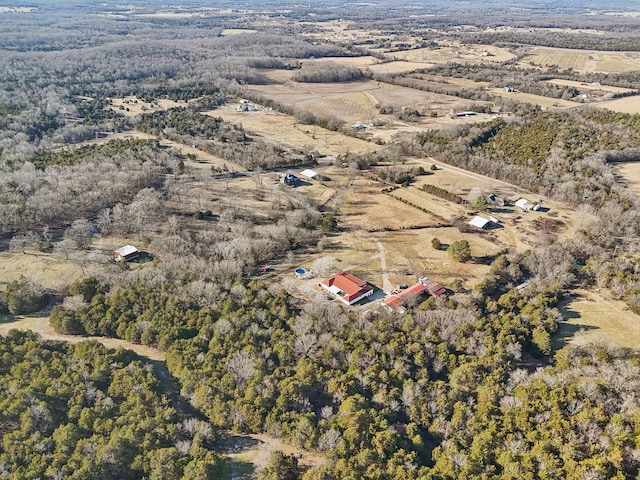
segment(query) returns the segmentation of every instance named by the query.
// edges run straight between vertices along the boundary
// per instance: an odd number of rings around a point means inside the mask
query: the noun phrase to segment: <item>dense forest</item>
[[[272,261],[292,262],[319,252],[339,234],[351,230],[338,209],[345,191],[337,187],[325,203],[277,183],[263,189],[265,172],[276,178],[291,165],[314,164],[316,152],[259,137],[236,122],[225,122],[215,109],[242,98],[295,117],[297,122],[354,134],[344,121],[248,91],[247,86],[273,82],[263,69],[283,69],[299,84],[369,80],[419,89],[424,76],[464,78],[556,98],[575,99],[578,90],[543,82],[549,76],[635,88],[636,72],[606,75],[516,67],[509,62],[491,67],[453,62],[404,74],[377,74],[336,62],[335,57],[371,56],[389,62],[384,48],[315,37],[322,21],[348,19],[351,30],[378,29],[384,37],[412,33],[422,46],[439,39],[507,45],[517,51],[521,44],[638,50],[637,24],[625,17],[574,15],[585,7],[573,3],[531,18],[498,2],[408,7],[401,2],[337,5],[332,2],[287,8],[268,2],[210,10],[196,4],[160,14],[154,0],[132,7],[94,2],[57,8],[36,1],[33,12],[0,8],[0,45],[0,252],[21,257],[55,254],[78,265],[83,277],[51,289],[26,276],[0,284],[0,322],[39,311],[59,334],[116,338],[161,350],[167,362],[151,361],[126,350],[107,349],[95,340],[67,343],[43,340],[35,334],[13,330],[0,339],[0,479],[236,479],[232,458],[224,455],[223,433],[266,434],[323,459],[313,468],[284,453],[274,452],[267,467],[249,477],[263,480],[628,479],[640,476],[640,359],[637,352],[606,344],[573,342],[560,348],[556,336],[563,320],[560,306],[570,287],[605,288],[640,315],[639,201],[616,179],[613,164],[639,161],[640,116],[582,106],[565,112],[493,97],[481,88],[437,92],[474,101],[469,109],[505,114],[491,120],[408,132],[363,153],[344,152],[333,161],[352,182],[362,173],[398,189],[431,172],[403,164],[408,157],[426,157],[505,181],[560,202],[578,212],[571,238],[541,237],[541,243],[524,252],[503,250],[487,259],[486,276],[471,287],[458,282],[453,296],[406,300],[399,311],[345,309],[317,294],[301,298],[287,281],[260,277]],[[116,263],[90,248],[104,238],[132,239],[145,250],[138,264]],[[603,28],[605,35],[526,33],[523,27]],[[204,168],[169,142],[207,153],[230,165]],[[420,190],[462,206],[470,202],[430,182]],[[132,96],[153,106],[135,115],[113,102]],[[419,111],[376,106],[402,121],[418,121]],[[515,31],[492,35],[479,31],[509,21]],[[229,188],[234,179],[243,179],[245,187]]]

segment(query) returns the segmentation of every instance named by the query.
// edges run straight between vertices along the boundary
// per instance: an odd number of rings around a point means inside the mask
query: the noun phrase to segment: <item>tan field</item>
[[[317,151],[335,156],[346,151],[361,152],[373,149],[375,145],[365,140],[353,137],[312,125],[302,125],[294,117],[271,110],[262,110],[258,112],[237,112],[234,105],[225,108],[205,113],[221,117],[226,121],[232,123],[238,123],[251,134],[256,134],[266,139],[303,151]]]
[[[623,182],[629,190],[639,196],[640,196],[640,164],[636,162],[630,162],[626,163],[614,164],[614,172],[622,178]]]
[[[608,52],[587,50],[567,49],[563,49],[547,47],[532,47],[529,52],[520,60],[520,64],[527,67],[531,62],[547,66],[555,65],[561,69],[566,69],[570,68],[576,71],[583,72],[598,72],[609,73],[626,72],[640,70],[640,55],[636,52]]]
[[[389,52],[387,55],[395,59],[401,59],[413,62],[437,64],[458,61],[456,62],[479,63],[500,63],[511,60],[516,56],[507,50],[507,49],[490,45],[474,45],[472,46],[445,46],[437,48],[424,48],[395,52]]]
[[[36,284],[41,285],[46,288],[56,289],[64,286],[82,276],[82,271],[78,264],[65,260],[64,255],[55,253],[52,254],[37,252],[28,248],[24,254],[19,252],[15,253],[4,252],[0,253],[0,277],[2,280],[0,284],[17,280],[22,277],[32,281]]]
[[[553,79],[551,80],[547,80],[546,82],[558,85],[562,85],[575,87],[581,91],[593,92],[614,93],[630,93],[635,91],[632,89],[620,87],[604,85],[593,83],[587,84],[583,82],[574,81],[570,80],[558,79]]]
[[[484,114],[468,117],[451,119],[450,115],[454,112],[468,109],[470,104],[487,102],[473,102],[453,96],[432,93],[410,88],[371,81],[337,83],[299,83],[291,80],[291,71],[273,70],[264,73],[277,83],[266,85],[249,85],[248,90],[285,104],[297,107],[323,117],[333,117],[344,122],[348,125],[362,123],[366,128],[365,134],[373,139],[378,138],[386,142],[399,132],[416,132],[427,128],[438,129],[445,125],[476,122],[490,119],[490,115]],[[379,110],[380,106],[391,106],[398,111],[406,107],[419,111],[423,116],[414,122],[399,121],[393,114],[380,114]],[[437,117],[430,117],[432,110],[438,113]]]
[[[418,69],[429,68],[435,64],[430,63],[426,63],[406,61],[392,61],[390,62],[380,63],[369,65],[367,68],[372,72],[376,74],[399,74],[414,71]]]
[[[183,107],[188,104],[185,102],[176,102],[166,99],[159,99],[152,103],[144,102],[136,97],[134,95],[122,98],[113,98],[111,101],[112,105],[112,109],[128,117],[134,117],[139,114],[179,107]]]
[[[235,35],[252,34],[257,32],[257,30],[251,29],[223,29],[221,33],[222,36],[231,36]]]
[[[600,102],[594,105],[599,107],[608,109],[616,112],[633,114],[640,113],[640,96],[633,96],[631,97],[622,98],[618,99]]]
[[[594,292],[590,290],[575,290],[569,298],[561,304],[561,310],[566,320],[561,326],[558,335],[558,342],[568,339],[572,341],[613,343],[623,347],[638,349],[640,345],[640,317],[629,310],[623,302],[610,299],[606,292]],[[577,331],[581,333],[576,336]]]
[[[532,94],[521,92],[507,92],[502,88],[493,88],[488,90],[489,92],[504,98],[511,98],[520,102],[524,102],[538,105],[544,109],[554,108],[555,109],[572,109],[582,104],[566,100],[558,99]]]

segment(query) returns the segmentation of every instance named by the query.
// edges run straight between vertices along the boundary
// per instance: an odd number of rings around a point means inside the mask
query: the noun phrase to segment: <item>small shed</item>
[[[482,229],[488,229],[492,226],[490,225],[494,222],[490,219],[492,218],[487,218],[477,215],[474,218],[468,222],[471,226]]]
[[[131,245],[126,245],[119,248],[114,251],[114,257],[116,261],[120,262],[124,261],[125,262],[130,261],[138,257],[140,253],[136,247]]]
[[[301,176],[311,179],[318,177],[318,173],[315,171],[310,169],[306,169],[301,172],[300,173]]]
[[[540,209],[541,207],[540,203],[534,204],[528,201],[527,199],[521,198],[515,202],[515,205],[525,211],[529,211],[532,210],[536,211]]]

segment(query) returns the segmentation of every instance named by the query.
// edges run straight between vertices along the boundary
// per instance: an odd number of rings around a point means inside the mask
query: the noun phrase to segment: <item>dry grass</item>
[[[590,83],[591,84],[586,84],[582,82],[560,79],[553,79],[545,81],[552,84],[561,85],[575,87],[581,91],[588,92],[617,93],[629,93],[635,91],[632,89],[620,87],[596,84]]]
[[[560,327],[560,338],[569,338],[573,341],[587,341],[613,343],[623,347],[637,349],[640,332],[640,317],[629,310],[623,302],[612,300],[604,294],[586,290],[575,290],[570,298],[561,304],[561,310],[566,320]],[[576,337],[577,331],[582,333]]]
[[[383,186],[379,183],[364,179],[356,179],[346,193],[344,204],[340,211],[342,221],[348,223],[349,226],[364,230],[405,229],[416,226],[437,225],[441,220],[403,203],[381,192]]]
[[[257,32],[257,30],[251,29],[223,29],[221,33],[222,36],[231,36],[249,34],[253,34]]]
[[[130,118],[143,113],[147,113],[160,110],[167,110],[171,108],[182,107],[187,106],[186,102],[177,102],[166,99],[157,99],[154,103],[145,102],[134,96],[128,96],[123,98],[115,98],[111,99],[112,109]]]
[[[222,117],[225,121],[233,123],[240,123],[244,129],[251,133],[257,134],[268,140],[289,146],[302,151],[317,151],[334,156],[349,151],[357,153],[370,150],[375,147],[372,143],[336,132],[311,125],[301,125],[294,117],[270,110],[263,110],[259,112],[237,112],[232,105],[228,107],[209,112],[213,115]]]
[[[422,131],[426,128],[438,129],[445,125],[482,121],[490,119],[490,115],[484,114],[472,117],[451,119],[449,114],[463,109],[468,110],[470,103],[487,103],[485,102],[473,102],[453,96],[430,93],[414,89],[372,81],[337,83],[300,83],[292,81],[290,71],[272,70],[264,73],[276,83],[265,85],[251,85],[248,89],[280,103],[301,108],[322,117],[334,117],[349,125],[360,122],[367,126],[366,134],[374,138],[378,138],[386,142],[398,133]],[[426,115],[411,123],[397,120],[394,115],[378,113],[381,106],[389,106],[399,111],[406,106],[416,110]],[[433,118],[428,115],[435,110],[439,117]],[[230,115],[217,110],[216,115]]]
[[[532,94],[521,92],[507,92],[502,88],[492,88],[487,90],[492,94],[494,94],[506,98],[513,99],[522,102],[538,105],[544,109],[554,108],[555,109],[568,109],[575,108],[581,105],[580,103],[560,99],[556,99],[539,95]]]
[[[46,288],[56,289],[61,288],[81,276],[82,272],[77,263],[66,260],[63,255],[56,253],[52,254],[37,252],[30,250],[26,250],[26,255],[20,252],[16,253],[4,252],[0,253],[0,277],[2,280],[0,284],[10,282],[18,279],[24,277]]]
[[[547,66],[557,65],[561,70],[570,68],[576,71],[585,72],[619,73],[640,70],[640,62],[637,53],[631,52],[609,52],[586,50],[551,48],[552,47],[532,47],[530,51],[519,62],[524,66],[528,66],[531,62]]]
[[[516,57],[506,49],[490,45],[475,45],[472,47],[454,46],[444,46],[437,48],[424,48],[388,53],[395,59],[403,59],[412,62],[434,64],[453,62],[480,63],[500,63],[511,60]]]
[[[640,196],[640,163],[634,162],[615,164],[614,169],[617,175],[621,177],[624,183],[630,191]]]
[[[601,108],[605,108],[617,112],[635,114],[640,112],[640,96],[633,96],[624,98],[596,103],[595,105]]]

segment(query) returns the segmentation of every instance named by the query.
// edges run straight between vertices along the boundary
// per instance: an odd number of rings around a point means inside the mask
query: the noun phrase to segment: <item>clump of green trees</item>
[[[5,337],[0,336],[0,382],[3,386],[0,390],[0,471],[3,477],[21,480],[41,478],[96,479],[100,478],[139,479],[218,479],[227,473],[227,463],[211,450],[216,434],[207,422],[182,414],[172,406],[157,375],[151,366],[136,359],[132,352],[124,350],[109,350],[93,340],[72,344],[40,340],[37,335],[13,330]]]

